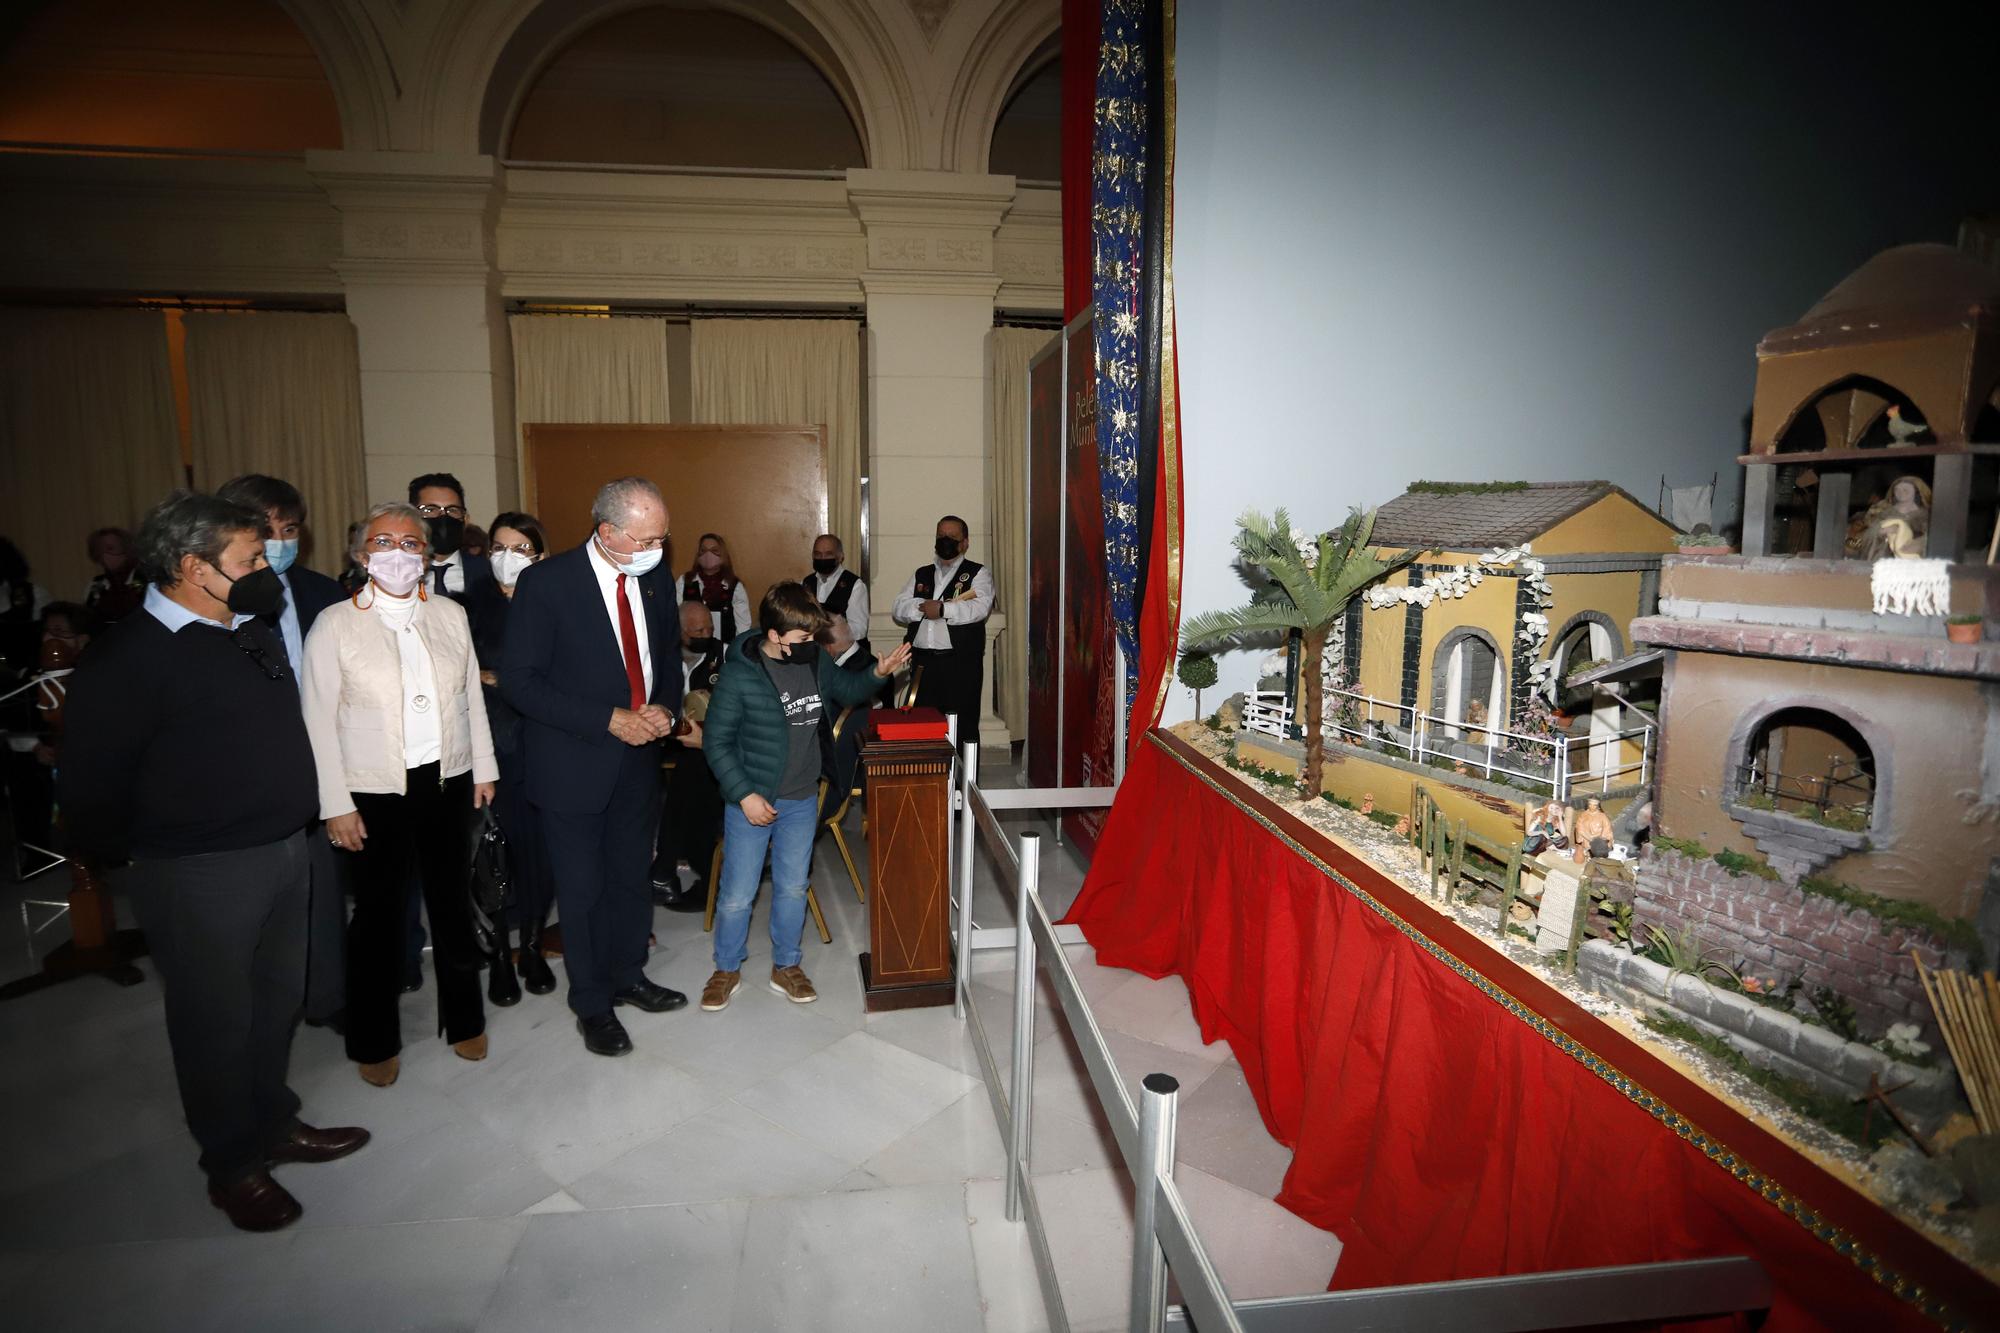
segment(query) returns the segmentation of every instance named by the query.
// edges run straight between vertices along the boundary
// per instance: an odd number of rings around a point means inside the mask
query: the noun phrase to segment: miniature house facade
[[[1481,749],[1531,746],[1529,715],[1537,665],[1552,660],[1557,676],[1590,662],[1607,662],[1628,652],[1631,622],[1653,610],[1662,555],[1676,549],[1676,529],[1623,490],[1603,481],[1569,483],[1508,483],[1485,487],[1428,487],[1421,483],[1379,508],[1372,540],[1384,552],[1416,547],[1431,553],[1391,582],[1410,586],[1451,567],[1478,567],[1483,577],[1459,596],[1437,598],[1430,605],[1353,603],[1346,619],[1337,668],[1339,684],[1359,695],[1368,720],[1395,713],[1404,729],[1416,724],[1476,767]],[[1616,738],[1649,725],[1614,698],[1600,695],[1568,724],[1570,734],[1594,738],[1565,761],[1565,769],[1608,776],[1615,771],[1638,783],[1645,741]],[[1546,595],[1538,594],[1524,560],[1506,567],[1483,563],[1490,551],[1525,547],[1540,564]]]

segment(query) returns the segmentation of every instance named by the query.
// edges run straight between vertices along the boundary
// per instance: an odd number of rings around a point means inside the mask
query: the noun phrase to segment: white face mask
[[[501,587],[513,587],[524,570],[534,562],[534,557],[528,554],[511,550],[503,550],[492,554],[490,563],[497,582]]]
[[[629,553],[612,552],[599,537],[598,546],[609,561],[623,573],[636,577],[650,572],[660,564],[664,554],[663,549],[657,548]]]
[[[416,553],[399,550],[373,552],[368,556],[367,569],[369,576],[384,592],[396,597],[406,596],[417,587],[423,576],[425,559]]]

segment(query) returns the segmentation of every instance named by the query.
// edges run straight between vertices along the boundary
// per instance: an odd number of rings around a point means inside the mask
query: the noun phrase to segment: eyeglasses
[[[251,658],[271,681],[281,681],[286,679],[286,673],[274,663],[262,646],[246,632],[242,626],[232,631],[232,639],[238,648]]]
[[[463,520],[466,516],[466,509],[461,505],[449,505],[441,506],[434,504],[421,504],[417,506],[419,514],[428,519],[434,519],[443,516],[447,516]]]
[[[627,536],[639,550],[654,550],[661,549],[670,537],[670,532],[659,538],[649,539],[641,539],[631,534],[629,530],[621,526],[614,524],[618,531]]]
[[[373,551],[386,552],[399,549],[407,553],[422,554],[429,544],[423,539],[414,537],[393,538],[386,534],[381,534],[365,540],[364,546]]]
[[[524,541],[517,544],[497,544],[492,548],[493,553],[508,552],[524,556],[532,561],[539,558],[539,554],[530,542]]]

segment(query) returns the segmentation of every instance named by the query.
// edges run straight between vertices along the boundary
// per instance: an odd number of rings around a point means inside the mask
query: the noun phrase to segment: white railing
[[[1322,720],[1323,739],[1391,753],[1422,765],[1443,759],[1471,776],[1545,789],[1557,800],[1594,785],[1600,792],[1627,785],[1643,787],[1650,781],[1656,740],[1654,724],[1576,736],[1543,737],[1509,731],[1466,719],[1451,720],[1351,690],[1327,689]],[[1247,729],[1291,740],[1300,722],[1282,691],[1256,691],[1246,695],[1242,721]]]
[[[1126,1326],[1130,1333],[1162,1333],[1167,1327],[1196,1327],[1203,1333],[1298,1333],[1333,1328],[1444,1328],[1473,1333],[1662,1321],[1768,1309],[1773,1294],[1770,1280],[1756,1260],[1741,1256],[1516,1275],[1252,1300],[1230,1298],[1174,1180],[1178,1083],[1163,1072],[1144,1076],[1135,1105],[1063,946],[1082,942],[1071,927],[1052,924],[1039,895],[1040,836],[1029,831],[1009,841],[995,812],[1100,808],[1111,803],[1114,789],[981,789],[978,745],[967,745],[954,774],[951,896],[957,973],[957,1013],[967,1024],[1007,1153],[1006,1218],[1024,1226],[1052,1333],[1070,1330],[1031,1170],[1037,973],[1049,982],[1122,1159],[1134,1183],[1134,1253]],[[1014,947],[1010,1072],[1004,1080],[970,981],[971,953],[978,947]],[[975,856],[982,845],[998,865],[1003,893],[1012,889],[1013,929],[980,931],[972,922]],[[1169,1272],[1183,1303],[1167,1305]]]

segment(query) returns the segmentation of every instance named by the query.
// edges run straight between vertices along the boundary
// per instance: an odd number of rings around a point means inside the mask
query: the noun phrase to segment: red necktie
[[[634,617],[626,593],[627,575],[621,572],[617,577],[617,595],[620,636],[630,694],[629,707],[636,712],[646,705],[646,692]]]

